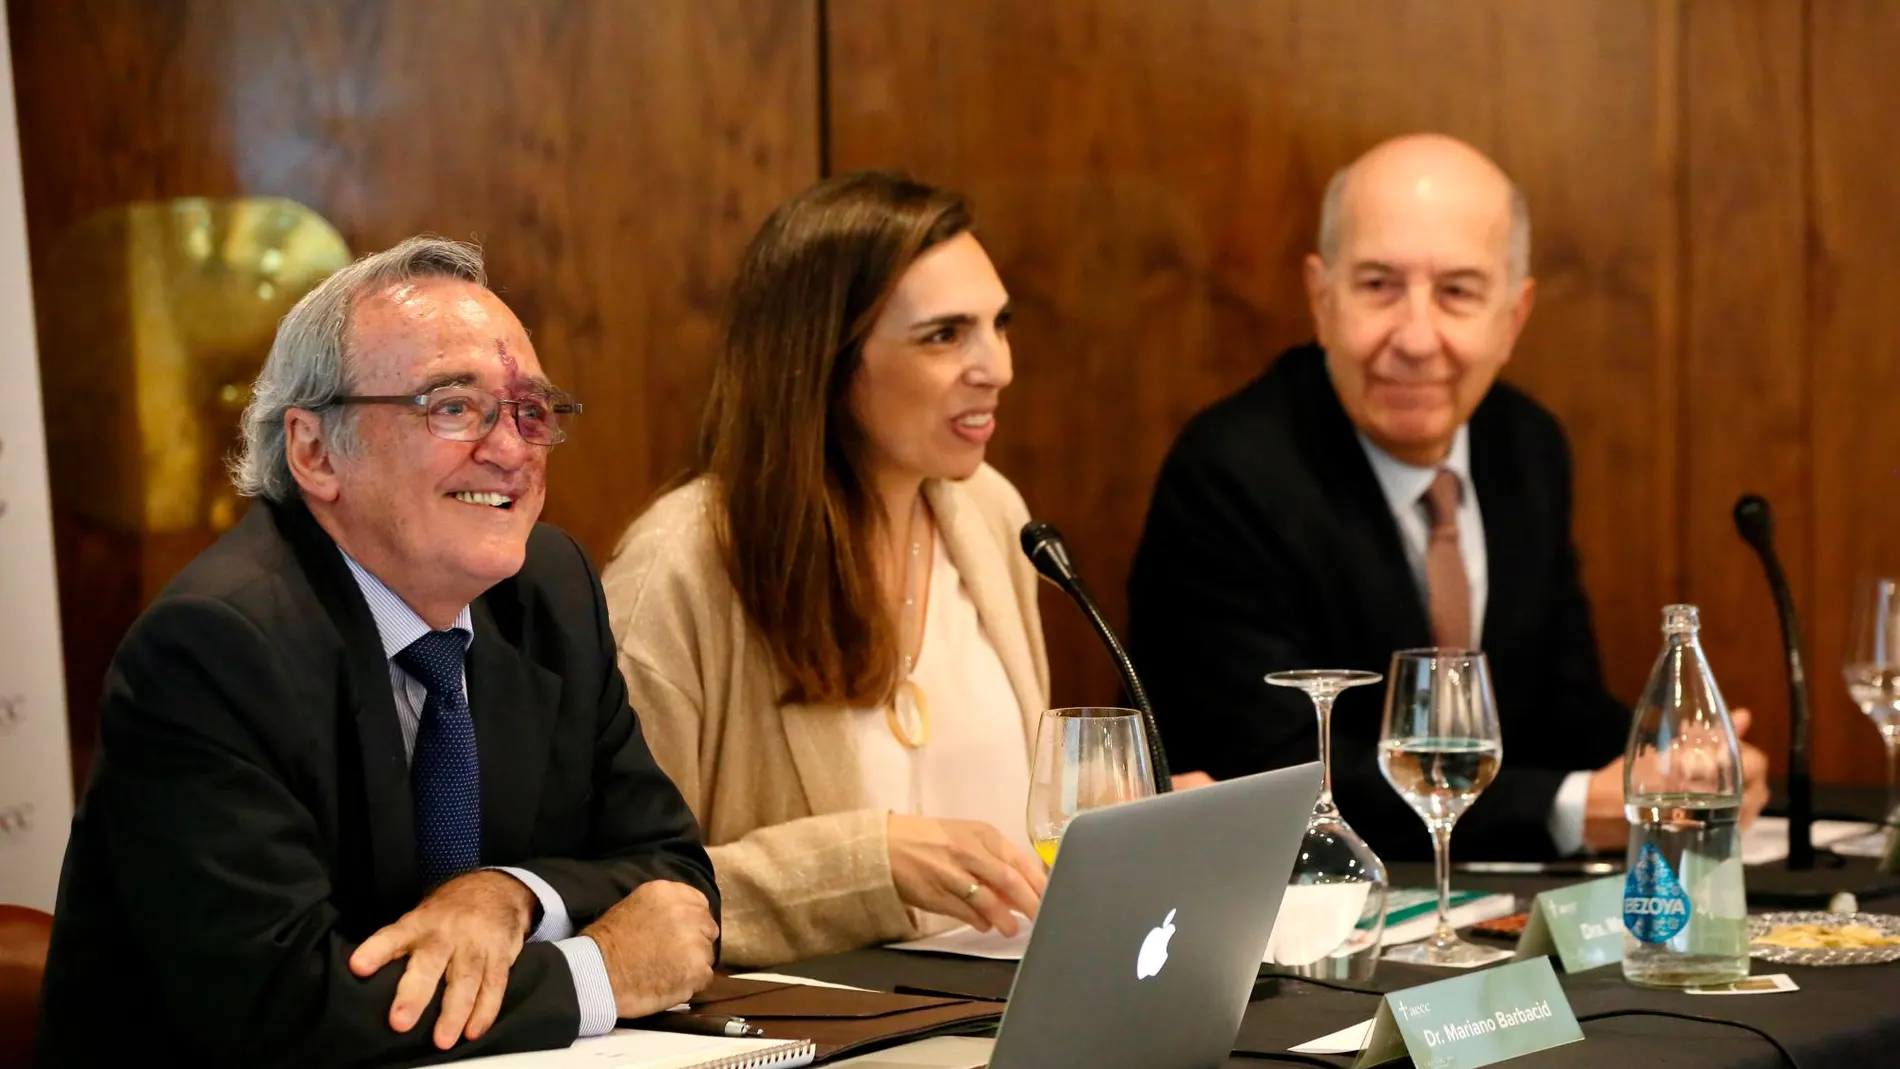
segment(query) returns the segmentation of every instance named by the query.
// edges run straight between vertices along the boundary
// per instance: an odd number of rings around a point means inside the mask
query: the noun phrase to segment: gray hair
[[[1333,265],[1337,257],[1342,236],[1345,193],[1353,167],[1347,166],[1335,172],[1328,184],[1323,200],[1316,248],[1321,260],[1329,266]],[[1510,182],[1510,222],[1506,264],[1509,281],[1516,282],[1529,276],[1532,229],[1528,204],[1516,183]]]
[[[361,298],[395,284],[422,278],[447,278],[488,285],[481,250],[472,244],[419,235],[384,251],[364,256],[328,277],[306,295],[282,318],[265,365],[252,385],[252,396],[240,419],[242,443],[228,465],[238,493],[281,503],[293,500],[301,493],[287,463],[284,418],[292,408],[318,412],[324,439],[339,455],[352,455],[358,447],[345,407],[332,402],[350,392],[351,380],[347,364],[347,344],[354,306]]]

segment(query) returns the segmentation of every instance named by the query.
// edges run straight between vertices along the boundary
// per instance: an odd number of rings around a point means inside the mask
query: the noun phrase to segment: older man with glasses
[[[69,843],[45,983],[41,1056],[48,1065],[93,1065],[161,1051],[165,1062],[290,1065],[378,1064],[556,1046],[679,1002],[709,978],[718,940],[716,885],[691,812],[649,754],[617,667],[599,582],[583,551],[564,533],[540,524],[548,448],[563,441],[582,406],[547,382],[522,324],[489,289],[477,250],[440,239],[415,239],[357,262],[324,282],[285,317],[244,419],[235,483],[262,504],[180,575],[134,625],[107,674],[98,759]]]

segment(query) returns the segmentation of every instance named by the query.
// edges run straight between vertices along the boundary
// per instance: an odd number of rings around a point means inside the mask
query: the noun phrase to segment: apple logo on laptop
[[[1139,951],[1136,969],[1137,980],[1158,975],[1167,962],[1169,944],[1176,930],[1174,922],[1177,911],[1171,909],[1164,919],[1162,926],[1152,929],[1147,935]]]

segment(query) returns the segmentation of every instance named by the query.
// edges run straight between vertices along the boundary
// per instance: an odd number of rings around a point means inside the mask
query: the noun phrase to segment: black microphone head
[[[1739,498],[1733,509],[1733,517],[1739,536],[1759,551],[1767,551],[1773,542],[1774,526],[1772,508],[1766,499],[1759,495],[1750,493]]]
[[[1020,539],[1023,551],[1044,578],[1066,587],[1075,581],[1077,573],[1062,534],[1054,525],[1044,521],[1031,520],[1021,528]]]

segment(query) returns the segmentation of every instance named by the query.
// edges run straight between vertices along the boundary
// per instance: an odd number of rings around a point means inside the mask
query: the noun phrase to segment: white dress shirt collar
[[[1395,513],[1416,507],[1441,470],[1448,470],[1459,477],[1463,498],[1472,498],[1468,425],[1461,425],[1455,434],[1449,454],[1440,464],[1426,467],[1416,466],[1395,458],[1373,443],[1363,432],[1355,431],[1384,493],[1389,506]]]
[[[339,551],[368,603],[387,659],[391,660],[415,641],[433,629],[398,595],[339,546]],[[462,629],[469,638],[464,643],[472,641],[472,614],[469,606],[464,606],[455,618],[452,627]]]

